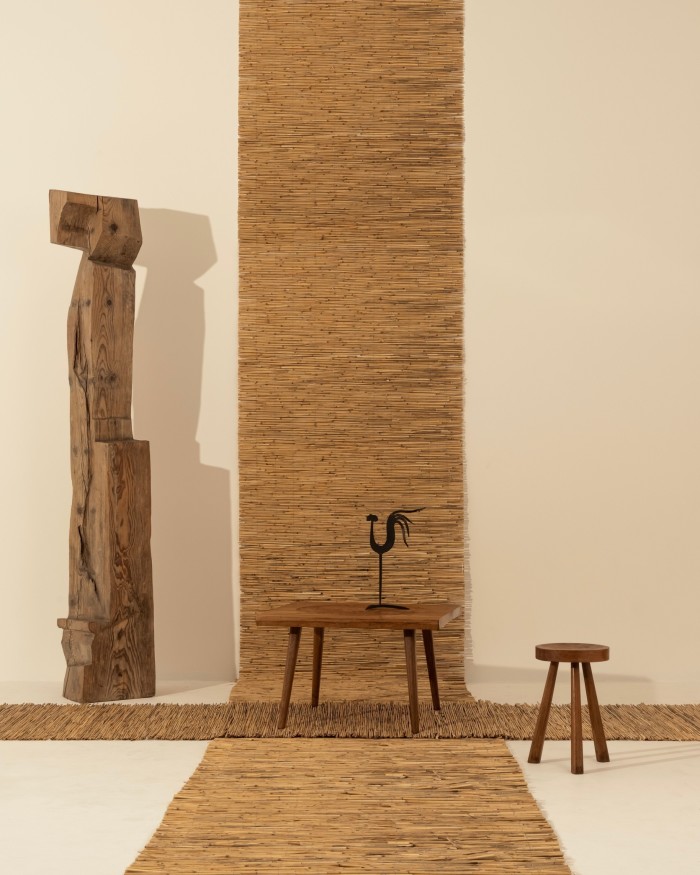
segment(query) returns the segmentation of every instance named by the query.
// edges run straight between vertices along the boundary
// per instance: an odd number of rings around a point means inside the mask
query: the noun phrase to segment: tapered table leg
[[[428,629],[423,629],[422,634],[425,652],[433,706],[434,710],[440,710],[440,703],[438,687],[438,682],[435,659],[432,631]]]
[[[589,708],[589,713],[597,762],[609,762],[610,760],[605,737],[603,724],[596,692],[591,665],[585,662],[582,665],[587,700]]]
[[[286,725],[297,658],[299,647],[301,632],[301,627],[290,627],[288,646],[279,716],[278,725],[278,729],[283,729]]]
[[[318,707],[322,660],[324,636],[324,627],[314,627],[313,652],[312,689],[312,698],[311,703],[312,707]]]
[[[546,680],[537,720],[528,759],[528,763],[540,763],[552,701],[558,669],[559,662],[551,662]]]
[[[416,659],[415,648],[415,630],[411,629],[404,629],[404,639],[406,660],[408,687],[411,731],[416,734],[419,730],[419,720]]]
[[[578,774],[583,774],[583,753],[581,707],[580,675],[578,662],[571,662],[571,773]]]

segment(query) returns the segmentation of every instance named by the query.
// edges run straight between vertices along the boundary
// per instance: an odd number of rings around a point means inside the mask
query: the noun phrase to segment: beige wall
[[[2,537],[0,680],[62,680],[64,665],[56,619],[67,611],[67,533],[70,493],[68,458],[68,399],[65,322],[80,253],[48,244],[48,188],[137,198],[141,208],[144,244],[137,261],[137,317],[135,335],[134,406],[135,437],[151,440],[153,476],[153,553],[156,608],[156,646],[159,678],[232,679],[235,655],[233,586],[237,537],[235,495],[236,227],[236,6],[228,0],[209,0],[202,4],[181,0],[123,0],[117,5],[81,0],[4,4],[0,44],[0,104],[2,115],[0,236],[3,252],[0,359],[3,419],[0,488],[0,529]]]
[[[605,672],[611,697],[699,696],[700,662],[697,631],[700,608],[700,103],[700,4],[687,0],[594,0],[590,2],[471,0],[467,4],[466,76],[467,156],[466,226],[467,248],[467,476],[469,485],[474,664],[468,673],[480,692],[498,696],[498,682],[542,683],[544,667],[534,662],[534,643],[553,640],[589,640],[611,644],[612,659]]]
[[[473,646],[470,685],[480,694],[504,698],[538,694],[544,668],[532,659],[535,642],[560,638],[598,640],[612,645],[613,661],[600,674],[605,699],[697,698],[700,676],[696,628],[700,607],[700,420],[696,386],[700,362],[698,110],[700,7],[695,2],[516,0],[468,0],[466,37],[467,431]],[[220,680],[233,677],[237,525],[235,418],[235,174],[236,8],[230,0],[124,0],[118,8],[77,0],[55,4],[36,0],[4,8],[0,45],[0,104],[3,113],[1,234],[4,276],[0,298],[0,377],[3,426],[0,483],[3,633],[0,637],[0,680],[61,680],[64,666],[55,619],[65,615],[69,481],[65,320],[78,254],[48,244],[47,190],[52,187],[138,198],[143,214],[145,242],[139,262],[134,405],[135,436],[152,440],[158,676]]]

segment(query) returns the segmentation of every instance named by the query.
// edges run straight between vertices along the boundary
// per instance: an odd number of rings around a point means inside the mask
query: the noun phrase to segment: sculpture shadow
[[[135,324],[134,347],[134,436],[151,442],[152,541],[157,679],[233,681],[235,652],[230,470],[202,464],[196,436],[200,410],[205,332],[204,290],[194,282],[217,262],[209,217],[162,209],[141,209],[140,213],[144,244],[135,263],[146,268],[145,285]]]

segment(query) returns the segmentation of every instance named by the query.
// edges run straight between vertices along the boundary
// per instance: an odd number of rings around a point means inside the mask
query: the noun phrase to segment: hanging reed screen
[[[464,558],[462,332],[463,237],[462,216],[462,0],[278,0],[240,0],[240,362],[241,672],[281,679],[286,643],[283,633],[255,628],[254,612],[293,598],[376,599],[377,556],[370,551],[368,513],[376,513],[380,528],[391,510],[426,507],[413,518],[408,549],[400,539],[384,559],[384,594],[387,601],[447,599],[464,603]],[[363,667],[396,679],[405,698],[405,672],[401,639],[372,641],[366,633],[338,633],[326,647],[327,660],[338,659],[353,675]],[[458,621],[435,638],[440,672],[463,683],[464,621]],[[309,663],[302,640],[299,670]]]

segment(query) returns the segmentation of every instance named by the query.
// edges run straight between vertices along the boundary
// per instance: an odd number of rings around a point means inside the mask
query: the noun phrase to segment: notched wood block
[[[80,249],[87,252],[90,260],[122,268],[131,268],[142,244],[142,239],[137,200],[85,194],[50,189],[49,194],[50,220],[50,238],[52,243]]]

